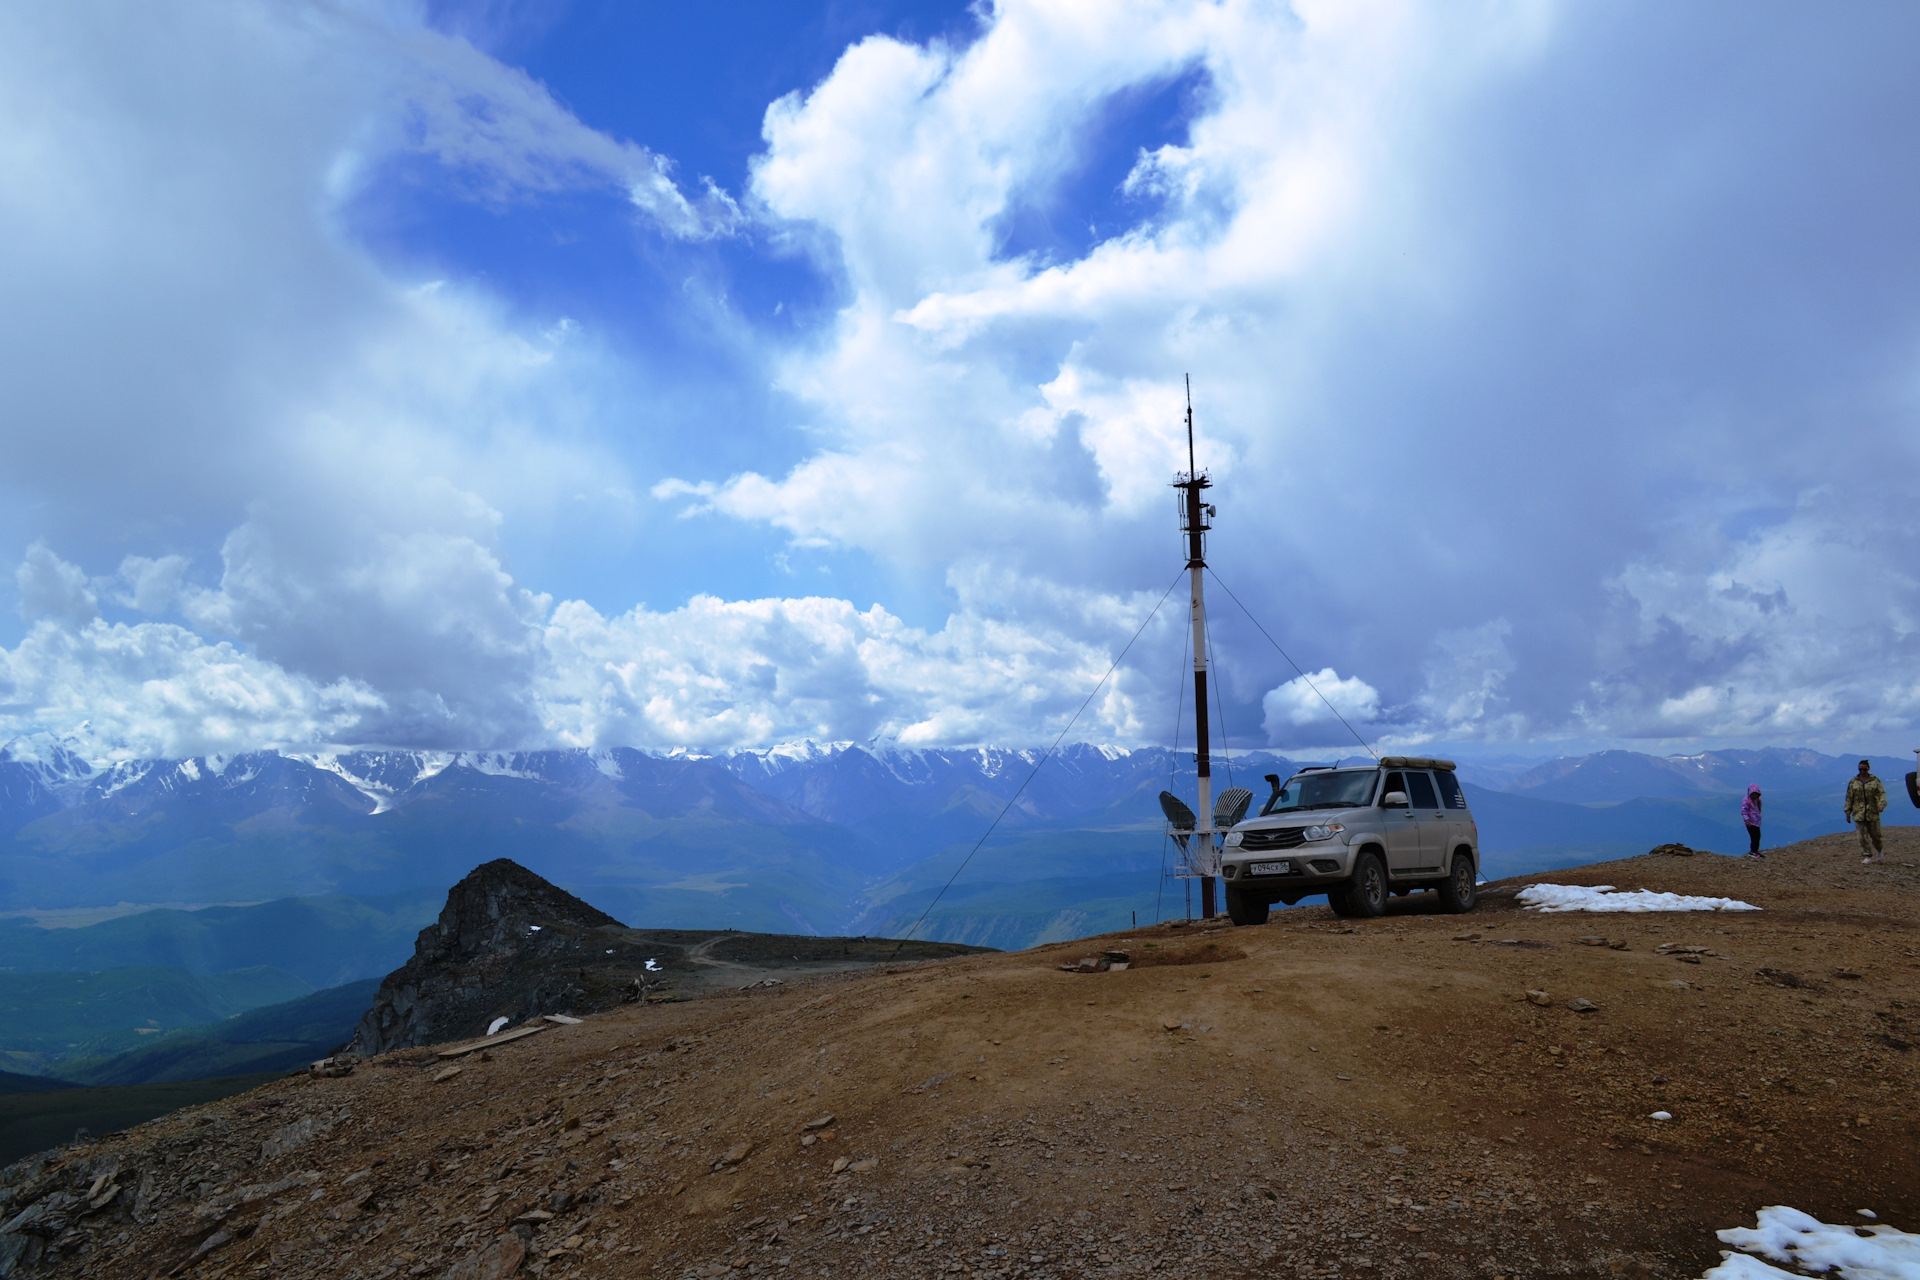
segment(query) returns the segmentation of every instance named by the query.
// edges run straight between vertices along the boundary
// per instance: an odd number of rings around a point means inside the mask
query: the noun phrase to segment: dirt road
[[[388,1055],[339,1080],[292,1080],[70,1151],[11,1190],[14,1210],[51,1185],[120,1195],[63,1231],[20,1274],[256,1276],[939,1276],[1696,1276],[1720,1259],[1714,1232],[1782,1202],[1839,1222],[1865,1207],[1897,1226],[1920,1228],[1920,1162],[1915,1162],[1920,831],[1891,829],[1888,863],[1861,868],[1850,837],[1810,841],[1758,862],[1712,856],[1643,858],[1502,883],[1472,916],[1442,916],[1416,895],[1379,921],[1341,921],[1319,906],[1278,913],[1266,927],[1162,927],[1021,953],[973,956],[616,1011],[448,1065],[426,1049]],[[1739,897],[1762,911],[1655,915],[1538,914],[1514,903],[1514,889],[1534,880]],[[1111,947],[1134,953],[1128,971],[1069,975],[1054,966]]]

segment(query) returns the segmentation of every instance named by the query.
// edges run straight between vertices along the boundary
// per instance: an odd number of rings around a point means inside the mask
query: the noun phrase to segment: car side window
[[[1379,794],[1378,802],[1383,802],[1385,797],[1389,793],[1397,791],[1405,793],[1406,785],[1402,774],[1397,772],[1387,773]]]
[[[1438,784],[1441,796],[1446,808],[1464,810],[1467,806],[1462,789],[1454,773],[1449,770],[1435,771],[1434,776]]]
[[[1433,784],[1428,774],[1424,772],[1409,772],[1406,776],[1408,787],[1410,807],[1414,809],[1437,810],[1440,806]]]

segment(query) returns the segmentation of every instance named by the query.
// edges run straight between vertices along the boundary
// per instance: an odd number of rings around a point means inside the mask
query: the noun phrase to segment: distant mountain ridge
[[[1892,793],[1915,761],[1885,756],[1827,755],[1805,749],[1768,748],[1754,751],[1722,750],[1663,757],[1613,750],[1553,760],[1522,773],[1503,789],[1509,792],[1574,803],[1619,803],[1634,799],[1743,794],[1749,784],[1758,784],[1765,793],[1800,793],[1827,787],[1843,790],[1861,758],[1867,758]]]
[[[1014,946],[1124,925],[1138,913],[1184,910],[1184,886],[1164,879],[1167,858],[1156,792],[1192,793],[1191,753],[1071,743],[1046,760],[1032,748],[912,749],[885,744],[807,743],[725,752],[556,749],[531,751],[320,750],[98,763],[61,741],[37,736],[0,746],[0,911],[95,906],[121,902],[260,902],[440,893],[479,863],[504,856],[640,925],[825,934],[903,930],[913,925],[997,817],[998,826],[918,935]],[[1775,748],[1666,757],[1614,750],[1536,764],[1499,789],[1469,785],[1491,874],[1619,856],[1674,839],[1705,848],[1744,848],[1736,797],[1750,780],[1767,788],[1770,842],[1840,830],[1839,796],[1856,757]],[[172,950],[163,964],[241,952],[191,925],[216,917],[195,911],[168,923],[138,915],[115,950],[101,931],[86,950],[118,965],[137,961],[140,929]],[[1239,781],[1263,795],[1262,773],[1290,773],[1298,762],[1265,751],[1216,756],[1216,787]],[[334,926],[289,907],[279,909],[335,956]],[[310,979],[320,986],[371,975],[316,958]],[[60,950],[36,936],[15,967],[43,969]],[[1900,807],[1903,760],[1872,757]],[[266,917],[249,907],[215,929],[260,929]]]

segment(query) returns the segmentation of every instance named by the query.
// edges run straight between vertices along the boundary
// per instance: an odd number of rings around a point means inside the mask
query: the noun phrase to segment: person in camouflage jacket
[[[1860,760],[1856,777],[1848,783],[1845,799],[1846,818],[1854,824],[1858,833],[1863,856],[1863,864],[1882,861],[1884,857],[1880,817],[1887,804],[1886,792],[1880,780],[1872,774],[1868,760]]]

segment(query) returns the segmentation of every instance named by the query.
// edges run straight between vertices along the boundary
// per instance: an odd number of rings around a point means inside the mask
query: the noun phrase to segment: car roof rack
[[[1393,768],[1418,768],[1451,771],[1457,767],[1455,762],[1451,760],[1425,757],[1399,756],[1387,756],[1380,759],[1379,763],[1382,767]]]

